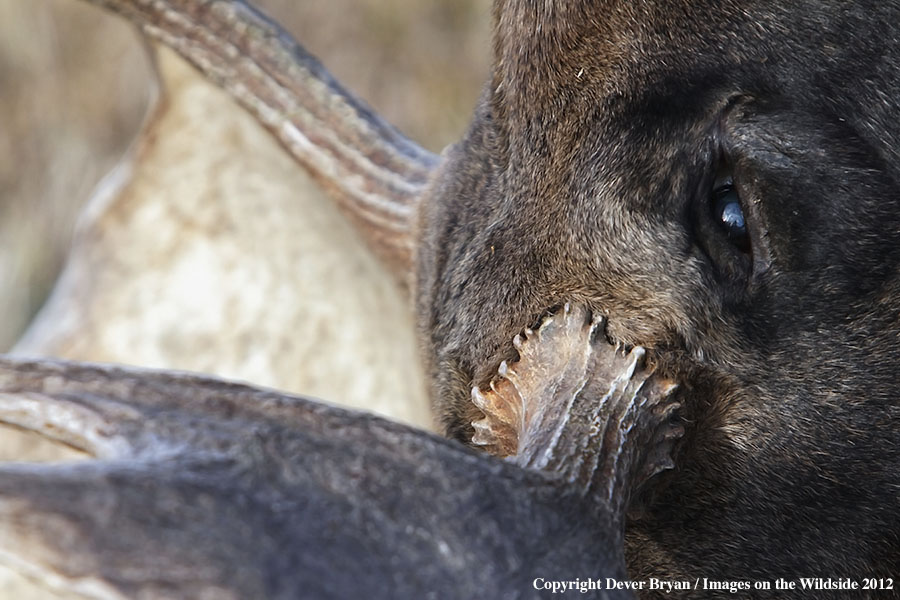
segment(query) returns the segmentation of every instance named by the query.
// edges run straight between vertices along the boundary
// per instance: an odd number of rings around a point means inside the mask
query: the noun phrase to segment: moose
[[[420,149],[355,99],[277,25],[240,0],[96,0],[171,47],[231,94],[323,185],[405,289],[414,305],[435,411],[447,440],[397,424],[274,392],[191,375],[13,358],[0,362],[0,419],[83,449],[96,459],[70,465],[6,465],[0,471],[0,560],[89,597],[525,598],[546,595],[553,580],[600,597],[664,597],[670,589],[624,583],[685,581],[698,598],[734,597],[734,582],[853,580],[858,597],[900,597],[895,579],[900,561],[900,403],[893,397],[898,372],[888,350],[900,334],[900,220],[897,164],[900,5],[892,2],[621,2],[617,0],[495,0],[492,71],[467,133],[439,157]],[[792,591],[757,590],[757,597],[848,598],[847,589],[799,584]]]

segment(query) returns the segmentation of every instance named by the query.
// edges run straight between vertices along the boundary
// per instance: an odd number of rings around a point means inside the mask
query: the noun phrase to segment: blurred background
[[[79,210],[101,178],[115,165],[137,132],[148,105],[153,72],[138,36],[127,24],[80,0],[0,0],[0,263],[0,352],[13,344],[48,294],[63,262]],[[342,82],[413,139],[435,151],[460,138],[487,74],[489,58],[490,0],[267,0],[256,2],[323,61]]]

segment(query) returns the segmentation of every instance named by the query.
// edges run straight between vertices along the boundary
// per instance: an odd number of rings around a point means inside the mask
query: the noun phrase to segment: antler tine
[[[87,0],[111,10],[134,22],[147,35],[169,46],[223,88],[252,113],[323,186],[362,233],[371,248],[403,282],[412,270],[411,226],[420,194],[438,158],[402,135],[341,86],[319,62],[270,19],[242,0]]]

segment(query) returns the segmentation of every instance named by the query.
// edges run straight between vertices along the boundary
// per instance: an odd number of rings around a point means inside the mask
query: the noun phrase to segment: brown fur
[[[618,341],[647,346],[665,373],[680,380],[686,436],[676,458],[677,469],[658,480],[645,515],[629,524],[626,546],[631,577],[747,579],[896,575],[900,564],[900,406],[895,393],[898,371],[892,351],[900,336],[900,199],[898,195],[900,8],[895,2],[586,2],[582,0],[498,0],[495,6],[495,68],[467,136],[449,151],[420,214],[416,303],[440,418],[448,435],[468,442],[477,412],[468,399],[471,384],[484,384],[502,360],[513,358],[512,337],[567,300],[585,301],[610,315],[610,335]],[[737,254],[709,220],[708,201],[716,166],[725,156],[733,165],[746,215],[755,229],[752,260]]]

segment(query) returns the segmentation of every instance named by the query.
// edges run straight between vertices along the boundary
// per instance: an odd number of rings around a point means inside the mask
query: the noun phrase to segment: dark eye
[[[743,211],[738,193],[731,179],[717,182],[712,194],[711,204],[713,213],[713,217],[727,235],[730,242],[736,246],[742,252],[750,254],[750,240]]]

